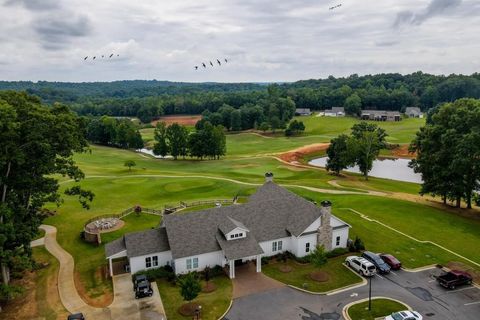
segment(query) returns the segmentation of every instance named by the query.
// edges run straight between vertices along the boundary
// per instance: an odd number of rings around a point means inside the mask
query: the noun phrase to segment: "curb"
[[[431,264],[433,265],[428,265],[423,267],[415,268],[414,269],[406,268],[402,267],[401,269],[404,271],[412,273],[420,272],[436,268],[437,265],[435,264]]]
[[[230,310],[233,304],[233,300],[234,299],[230,300],[230,303],[227,309],[222,316],[221,316],[217,319],[220,320],[224,319],[227,314]]]
[[[342,316],[347,320],[352,320],[348,314],[348,310],[351,306],[370,300],[367,298],[359,300],[355,301],[354,301],[344,306],[344,307],[342,310]],[[379,296],[375,296],[371,298],[373,299],[372,300],[380,299],[384,299],[394,301],[398,303],[402,304],[407,307],[408,310],[412,310],[412,308],[407,304],[403,302],[402,301],[387,297]]]

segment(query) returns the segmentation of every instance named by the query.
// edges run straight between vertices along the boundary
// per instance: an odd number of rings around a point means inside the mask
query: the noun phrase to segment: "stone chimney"
[[[320,224],[318,231],[317,243],[320,245],[323,245],[326,251],[332,251],[332,234],[333,230],[331,226],[331,202],[327,200],[321,202],[321,206],[320,211],[321,211]]]
[[[265,182],[273,182],[273,174],[272,172],[269,172],[265,173]]]

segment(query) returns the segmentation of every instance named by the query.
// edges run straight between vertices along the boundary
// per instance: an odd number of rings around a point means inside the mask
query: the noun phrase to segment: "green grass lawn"
[[[315,292],[324,292],[361,282],[362,280],[359,276],[353,273],[346,267],[342,265],[345,259],[344,255],[336,258],[329,259],[327,263],[320,267],[316,267],[310,263],[306,264],[299,264],[294,261],[289,259],[286,263],[270,260],[268,264],[262,266],[262,272],[268,276],[281,282],[300,288]],[[319,270],[328,274],[329,278],[326,282],[319,282],[315,281],[310,278],[310,273]],[[285,273],[279,270],[279,267],[285,264],[292,268],[291,272]]]
[[[352,126],[360,121],[359,119],[350,117],[321,117],[311,116],[305,117],[296,117],[295,119],[302,121],[306,127],[305,134],[312,136],[319,136],[318,139],[327,139],[326,142],[342,133],[349,134]],[[425,119],[406,118],[399,122],[370,122],[376,124],[385,129],[388,135],[387,140],[388,142],[401,144],[411,142],[419,128],[425,124]]]
[[[201,320],[215,320],[221,317],[227,309],[230,303],[232,296],[232,283],[230,279],[225,276],[220,276],[212,279],[211,281],[216,285],[217,289],[210,293],[200,293],[198,297],[191,302],[200,304],[202,307],[202,311]],[[184,320],[191,319],[191,317],[185,317],[178,313],[178,310],[185,302],[180,294],[180,288],[164,280],[156,280],[165,310],[168,320]],[[205,283],[202,280],[202,285]]]
[[[144,230],[155,227],[159,225],[161,221],[161,217],[154,215],[146,213],[142,213],[139,215],[132,213],[122,219],[126,223],[121,229],[111,232],[101,234],[101,238],[103,243],[107,243],[119,238],[127,233]]]
[[[405,305],[389,299],[373,299],[371,302],[371,310],[368,310],[368,301],[363,302],[353,305],[347,309],[348,314],[352,320],[373,320],[380,317],[384,317],[392,313],[408,309]]]

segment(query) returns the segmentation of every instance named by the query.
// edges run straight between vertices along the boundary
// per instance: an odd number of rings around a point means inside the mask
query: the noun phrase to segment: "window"
[[[243,233],[239,233],[239,237],[243,237]]]
[[[339,246],[340,244],[340,236],[337,236],[336,239],[336,246]]]
[[[233,233],[231,236],[230,234],[230,239],[233,239],[234,237]]]
[[[154,256],[152,257],[153,261],[153,266],[158,266],[158,256]]]
[[[193,258],[193,268],[198,268],[198,258]]]
[[[283,245],[282,241],[278,241],[277,246],[279,251],[283,250],[282,249],[282,245]]]
[[[308,241],[305,245],[305,252],[308,252],[306,253],[310,252],[310,244]]]
[[[152,266],[151,261],[151,257],[147,257],[146,259],[145,257],[146,268],[150,268]]]
[[[186,264],[187,270],[193,269],[192,268],[192,259],[186,259]]]
[[[273,241],[275,242],[272,242],[272,252],[278,251],[277,250],[277,242]]]

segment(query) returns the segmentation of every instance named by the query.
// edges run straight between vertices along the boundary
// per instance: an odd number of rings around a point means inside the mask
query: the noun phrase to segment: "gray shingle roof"
[[[125,242],[123,237],[120,238],[115,240],[105,245],[105,251],[106,257],[108,257],[123,251],[126,250]]]
[[[290,236],[291,234],[298,236],[321,215],[320,209],[312,203],[271,182],[267,182],[257,190],[255,194],[250,197],[247,204],[216,208],[195,212],[185,215],[169,215],[164,217],[164,224],[168,232],[168,238],[174,259],[221,250],[217,237],[218,229],[224,231],[235,225],[235,220],[250,230],[249,235],[258,242],[266,241]],[[232,256],[237,255],[232,252]]]
[[[218,223],[218,227],[223,233],[225,235],[233,230],[237,228],[241,228],[247,231],[249,231],[247,227],[242,223],[230,217],[227,217],[227,219],[223,219]]]
[[[247,233],[247,237],[228,241],[220,232],[217,231],[216,238],[227,259],[230,260],[241,259],[239,258],[249,257],[264,253],[257,241],[251,233]]]
[[[162,252],[170,250],[167,234],[165,228],[158,228],[156,229],[150,229],[145,231],[126,234],[125,236],[125,245],[127,252],[129,258],[139,256],[146,255],[157,252]]]

